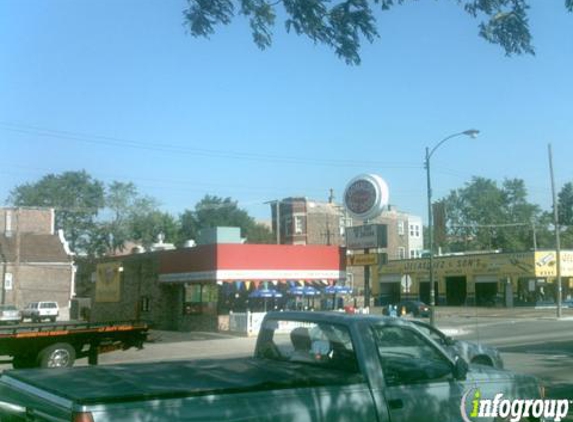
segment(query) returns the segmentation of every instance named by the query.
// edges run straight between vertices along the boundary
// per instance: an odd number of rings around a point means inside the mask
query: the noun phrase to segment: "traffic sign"
[[[363,266],[378,265],[378,254],[357,254],[353,255],[347,255],[347,266]]]

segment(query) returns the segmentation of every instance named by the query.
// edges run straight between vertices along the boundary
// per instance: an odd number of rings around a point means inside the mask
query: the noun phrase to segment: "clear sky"
[[[551,199],[547,145],[552,143],[557,187],[573,179],[571,164],[573,157],[573,14],[567,14],[562,1],[532,0],[531,23],[537,55],[506,58],[502,49],[477,37],[478,23],[451,0],[411,2],[378,15],[381,38],[371,45],[364,43],[361,66],[348,66],[326,47],[284,31],[282,22],[276,26],[273,47],[262,52],[252,43],[247,24],[240,19],[218,31],[210,40],[193,38],[184,30],[182,12],[187,2],[180,0],[49,0],[0,0],[0,140],[2,163],[0,170],[0,200],[4,200],[15,185],[40,179],[44,174],[83,169],[101,181],[133,181],[141,191],[158,199],[165,210],[177,214],[192,206],[206,194],[233,197],[256,218],[270,219],[268,200],[298,195],[326,201],[330,187],[339,201],[346,183],[355,175],[369,171],[381,175],[390,186],[390,201],[400,209],[426,217],[424,151],[452,133],[474,128],[482,132],[477,140],[461,137],[446,142],[432,157],[432,180],[436,199],[465,184],[473,175],[495,179],[524,178],[532,201],[549,210]]]

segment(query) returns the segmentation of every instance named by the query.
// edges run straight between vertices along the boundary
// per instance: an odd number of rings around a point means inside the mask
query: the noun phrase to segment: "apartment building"
[[[72,255],[61,231],[56,231],[54,209],[36,208],[11,207],[0,209],[0,303],[14,304],[20,308],[29,302],[43,300],[57,301],[60,307],[64,308],[69,305],[69,301],[73,293],[73,268]]]
[[[343,206],[331,200],[327,202],[321,202],[302,197],[291,197],[271,202],[272,227],[276,237],[277,224],[278,220],[280,244],[306,245],[315,244],[345,246],[345,228],[363,224],[362,221],[354,220],[346,214]],[[369,222],[373,224],[386,224],[388,229],[388,246],[385,250],[389,260],[413,258],[421,257],[423,249],[423,226],[421,217],[408,214],[397,210],[396,206],[390,206],[380,215]]]

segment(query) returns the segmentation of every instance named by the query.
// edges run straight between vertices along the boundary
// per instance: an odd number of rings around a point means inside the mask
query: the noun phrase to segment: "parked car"
[[[415,317],[430,317],[430,309],[428,305],[421,301],[415,300],[406,300],[399,302],[395,305],[397,316],[401,316],[403,314],[410,314]],[[386,314],[389,315],[389,311],[385,311]]]
[[[453,356],[460,356],[470,363],[491,366],[496,368],[503,369],[503,361],[498,350],[490,346],[451,338],[436,328],[427,323],[417,320],[409,321],[416,326],[421,331],[442,346]]]
[[[19,310],[13,305],[4,304],[0,306],[0,324],[9,323],[19,323],[21,320],[21,314]]]
[[[48,319],[54,323],[59,315],[59,308],[57,302],[53,301],[40,301],[38,302],[32,302],[27,305],[22,311],[22,320],[28,318],[32,320],[32,322],[40,322],[45,319]]]

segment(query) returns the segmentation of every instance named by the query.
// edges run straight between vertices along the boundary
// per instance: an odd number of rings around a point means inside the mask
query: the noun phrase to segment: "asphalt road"
[[[547,388],[548,395],[553,398],[564,398],[573,399],[573,319],[559,320],[547,318],[547,319],[507,321],[503,320],[481,322],[477,324],[468,323],[458,326],[466,333],[459,336],[460,339],[486,343],[497,347],[502,354],[506,368],[513,371],[535,375],[543,381]]]

